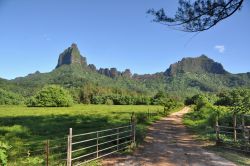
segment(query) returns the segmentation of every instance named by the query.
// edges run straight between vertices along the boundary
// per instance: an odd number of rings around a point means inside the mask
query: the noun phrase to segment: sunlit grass
[[[42,108],[34,108],[22,106],[0,106],[0,141],[7,143],[12,146],[9,152],[9,160],[11,161],[11,165],[27,165],[30,161],[30,164],[34,163],[43,165],[44,163],[43,158],[29,157],[29,152],[35,151],[41,149],[41,153],[40,151],[37,156],[44,156],[44,146],[45,140],[49,139],[51,146],[58,145],[64,145],[66,142],[66,138],[69,128],[73,128],[73,134],[77,134],[92,131],[104,129],[129,124],[132,112],[139,113],[153,112],[163,112],[163,106],[137,106],[125,105],[121,106],[115,105],[75,105],[71,107],[58,108],[56,107]],[[138,142],[141,142],[146,132],[146,126],[163,116],[159,114],[144,122],[137,124],[137,138]],[[23,158],[22,162],[20,162],[20,158]]]

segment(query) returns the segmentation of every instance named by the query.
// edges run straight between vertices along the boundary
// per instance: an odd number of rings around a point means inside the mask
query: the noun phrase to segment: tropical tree
[[[219,99],[215,104],[217,105],[228,106],[232,108],[233,113],[238,114],[242,114],[246,113],[250,111],[250,90],[248,89],[235,89],[233,90],[228,92],[220,93],[219,95]]]
[[[70,95],[68,91],[61,87],[56,85],[48,85],[50,86],[46,86],[33,97],[28,101],[27,106],[38,107],[67,107],[72,105],[73,103],[73,99],[71,95]]]

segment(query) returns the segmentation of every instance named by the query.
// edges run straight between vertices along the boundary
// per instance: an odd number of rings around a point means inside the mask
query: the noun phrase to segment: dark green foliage
[[[219,96],[219,100],[216,103],[216,105],[219,105],[231,107],[233,112],[236,113],[246,113],[250,111],[250,90],[248,89],[235,89],[228,92],[222,93],[221,93],[217,96]]]
[[[27,106],[32,107],[67,107],[72,105],[73,104],[73,100],[71,96],[68,91],[59,86],[53,85],[49,85],[51,86],[46,86],[27,102]]]
[[[184,104],[187,106],[195,104],[193,98],[192,97],[188,97],[184,100]]]
[[[150,99],[150,97],[144,96],[137,96],[135,100],[135,105],[150,105],[151,104]]]
[[[89,104],[105,104],[124,105],[146,105],[150,104],[150,100],[148,96],[137,92],[133,92],[123,89],[107,87],[103,87],[103,86],[86,83],[85,83],[81,89],[80,90],[79,99],[80,103]]]
[[[22,104],[23,102],[23,98],[17,94],[13,93],[14,92],[9,92],[0,88],[0,105],[15,105]]]
[[[136,116],[136,123],[137,123],[141,124],[142,122],[142,124],[147,122],[148,118],[147,114],[145,113],[137,113]]]
[[[8,159],[6,158],[8,158],[7,151],[12,147],[8,145],[9,144],[3,143],[1,140],[0,143],[0,165],[3,166],[7,166],[7,163]]]
[[[214,133],[214,129],[216,117],[218,117],[220,125],[225,126],[233,126],[233,114],[239,114],[240,116],[237,116],[237,121],[241,122],[241,115],[249,112],[250,94],[248,89],[235,89],[233,90],[227,91],[219,93],[217,98],[211,95],[210,96],[200,95],[196,95],[186,100],[186,103],[191,103],[195,105],[192,111],[186,115],[184,120],[185,124],[192,128],[192,129],[196,130],[200,133],[207,134],[209,131]],[[249,123],[247,119],[246,118],[246,123]]]
[[[91,104],[106,104],[111,105],[109,104],[120,105],[147,105],[151,104],[150,101],[149,97],[137,96],[139,97],[135,96],[122,95],[116,94],[109,94],[111,95],[107,95],[93,96],[91,100]]]
[[[168,97],[164,92],[160,91],[157,93],[156,94],[151,100],[151,103],[154,105],[163,105],[167,102],[168,98]]]

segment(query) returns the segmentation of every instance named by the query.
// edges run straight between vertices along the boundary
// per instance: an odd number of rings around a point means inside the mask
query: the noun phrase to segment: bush
[[[0,165],[5,166],[7,166],[7,156],[8,158],[7,151],[12,147],[0,141]]]
[[[0,90],[0,105],[15,105],[22,104],[23,102],[23,98],[20,96],[12,92],[9,92],[5,90],[1,89]]]
[[[138,105],[150,105],[150,98],[146,96],[140,96],[135,99],[135,104]]]
[[[106,99],[105,104],[108,105],[113,105],[113,100],[109,99]]]
[[[91,100],[91,104],[104,104],[104,98],[101,96],[94,96]]]
[[[195,104],[193,98],[189,97],[187,97],[184,102],[185,105],[188,106]]]
[[[73,104],[73,100],[71,94],[70,96],[69,92],[62,88],[62,87],[54,85],[49,85],[51,86],[46,86],[27,102],[27,106],[32,107],[67,107],[72,105]]]

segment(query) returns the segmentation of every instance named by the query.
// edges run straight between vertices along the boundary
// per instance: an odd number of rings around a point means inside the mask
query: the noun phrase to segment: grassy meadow
[[[40,108],[21,106],[0,106],[0,140],[10,146],[8,152],[9,156],[8,158],[10,165],[31,165],[44,164],[44,146],[45,140],[50,140],[50,147],[58,146],[62,147],[51,152],[59,155],[61,159],[66,157],[66,154],[59,154],[62,152],[66,153],[66,138],[69,128],[73,128],[73,134],[77,134],[87,132],[104,129],[112,127],[124,125],[129,123],[132,112],[139,114],[145,113],[149,110],[152,112],[163,112],[163,107],[159,106],[141,105],[142,106],[128,105],[119,106],[117,105],[75,105],[71,107],[54,107]],[[157,115],[148,120],[144,121],[142,120],[138,122],[137,133],[137,140],[138,142],[142,141],[146,131],[146,126],[152,122],[160,118],[161,114]]]

